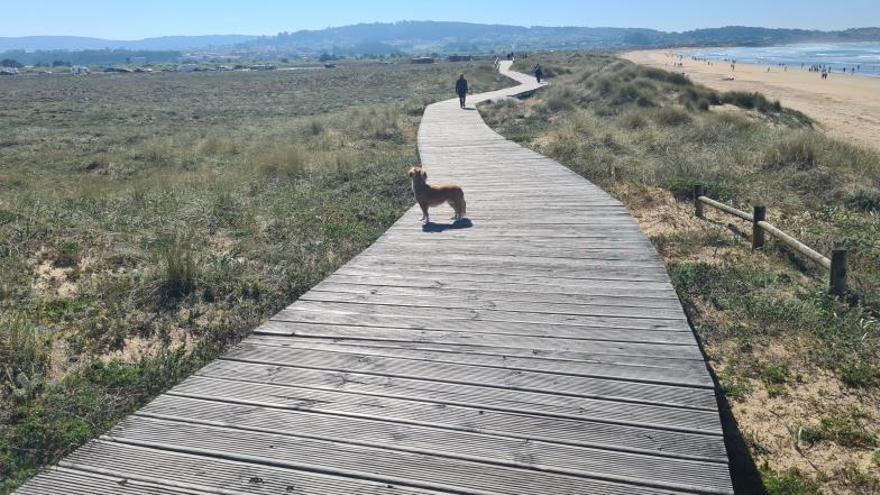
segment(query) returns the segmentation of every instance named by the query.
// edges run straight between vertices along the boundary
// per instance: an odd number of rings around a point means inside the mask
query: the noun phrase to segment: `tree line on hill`
[[[283,32],[273,37],[263,37],[240,44],[239,48],[310,55],[324,53],[335,54],[368,53],[383,55],[399,52],[410,53],[487,53],[492,52],[579,49],[609,49],[662,48],[684,46],[760,46],[812,42],[845,42],[880,41],[880,28],[863,28],[840,31],[820,31],[796,29],[778,29],[735,26],[679,32],[666,32],[650,29],[626,28],[556,27],[530,27],[463,23],[457,22],[405,21],[394,23],[380,23],[362,24],[312,31]]]
[[[0,53],[0,63],[3,67],[46,66],[95,65],[110,65],[130,63],[134,60],[141,60],[150,63],[172,62],[177,60],[183,55],[178,51],[135,51],[119,49],[107,49],[103,50],[82,50],[78,51],[58,50],[42,50],[31,52],[20,50],[12,50]]]
[[[677,32],[666,32],[650,29],[630,28],[552,27],[531,27],[450,22],[418,21],[361,24],[310,31],[283,32],[273,36],[220,36],[156,38],[129,42],[63,37],[0,38],[0,49],[15,50],[0,53],[0,58],[10,58],[26,65],[49,64],[56,60],[85,65],[125,63],[127,58],[142,57],[154,62],[174,61],[184,53],[208,52],[214,55],[232,54],[265,57],[355,57],[367,55],[388,57],[434,53],[443,54],[507,53],[512,50],[521,51],[593,49],[607,50],[696,46],[762,46],[814,42],[880,42],[880,28],[864,28],[835,31],[760,28],[737,26]],[[103,44],[109,49],[93,49]]]

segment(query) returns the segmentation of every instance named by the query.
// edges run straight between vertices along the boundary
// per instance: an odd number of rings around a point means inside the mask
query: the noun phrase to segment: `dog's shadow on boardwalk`
[[[422,232],[435,233],[440,233],[449,230],[457,230],[468,229],[473,227],[471,220],[465,218],[465,219],[458,220],[452,223],[438,223],[430,222],[422,225]]]

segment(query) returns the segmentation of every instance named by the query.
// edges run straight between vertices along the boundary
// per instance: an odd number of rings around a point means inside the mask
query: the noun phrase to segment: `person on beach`
[[[536,79],[539,84],[542,82],[543,75],[543,70],[540,64],[537,64],[535,67],[534,72]]]
[[[468,83],[466,79],[464,74],[461,74],[459,78],[456,83],[456,93],[458,94],[460,102],[460,106],[463,110],[466,105],[466,97],[468,93]]]

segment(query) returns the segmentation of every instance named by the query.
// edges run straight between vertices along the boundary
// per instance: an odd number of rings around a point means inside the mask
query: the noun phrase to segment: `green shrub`
[[[673,177],[663,183],[663,187],[670,191],[678,200],[693,200],[693,193],[695,186],[703,185],[707,196],[720,201],[725,201],[733,197],[733,190],[725,184],[707,180],[702,180],[690,177]]]
[[[570,88],[564,87],[555,87],[551,86],[542,97],[541,103],[538,110],[545,113],[556,113],[571,110],[574,106],[576,95]]]
[[[768,495],[815,495],[819,489],[819,485],[813,480],[806,477],[797,469],[793,469],[780,473],[767,469],[763,472],[765,485]]]
[[[880,212],[880,191],[865,189],[859,189],[848,197],[845,202],[847,207],[852,210],[866,212]]]
[[[405,114],[411,116],[420,116],[423,114],[427,104],[424,100],[413,99],[409,99],[403,104],[402,109]]]
[[[186,237],[175,236],[168,240],[160,251],[160,264],[162,268],[162,290],[164,295],[169,298],[179,298],[192,292],[196,286],[199,271],[192,242]]]
[[[688,112],[679,108],[671,107],[663,107],[653,112],[652,117],[658,124],[671,127],[681,126],[691,122],[692,118]]]
[[[0,382],[7,391],[16,391],[28,395],[32,387],[39,382],[40,376],[44,374],[50,365],[50,355],[52,338],[51,333],[44,328],[17,316],[13,317],[0,318]]]
[[[316,118],[312,118],[306,125],[305,130],[307,135],[314,136],[318,136],[324,133],[325,129],[324,123],[320,120]]]
[[[875,447],[879,444],[875,432],[868,430],[863,424],[868,418],[866,414],[855,408],[850,408],[822,418],[818,425],[801,427],[799,433],[799,440],[812,444],[821,441],[829,441],[845,447],[860,448]]]
[[[57,251],[53,265],[57,267],[70,267],[74,266],[78,263],[80,247],[76,241],[72,240],[64,240],[61,244]]]
[[[765,96],[760,93],[751,93],[734,91],[723,93],[720,98],[722,103],[731,104],[744,109],[751,110],[757,110],[763,113],[780,113],[783,109],[781,104],[778,100],[771,103]]]
[[[638,130],[648,126],[648,121],[645,117],[644,114],[638,111],[631,111],[625,113],[620,116],[619,121],[620,124],[623,128],[631,130]]]
[[[622,83],[617,89],[615,96],[611,103],[615,105],[624,105],[634,103],[642,107],[650,107],[655,105],[652,96],[652,92],[650,86],[640,85],[633,82]]]
[[[765,168],[778,170],[791,167],[800,170],[809,170],[816,167],[822,154],[821,145],[817,136],[813,134],[802,133],[793,137],[787,138],[776,143],[765,152],[764,163]]]

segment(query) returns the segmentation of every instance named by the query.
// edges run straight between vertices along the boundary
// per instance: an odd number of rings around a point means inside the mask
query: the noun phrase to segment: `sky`
[[[240,34],[273,35],[279,32],[313,29],[367,22],[386,22],[402,20],[432,20],[521,25],[566,26],[642,27],[671,31],[737,25],[833,30],[880,25],[880,0],[597,0],[408,0],[374,1],[334,0],[46,0],[0,0],[0,37],[39,35],[71,35],[127,40],[170,35]]]

